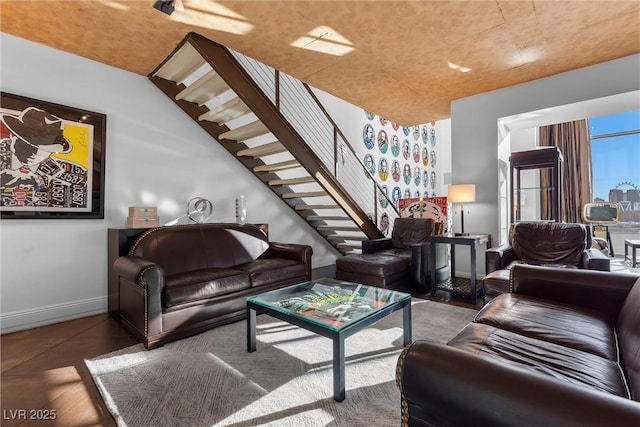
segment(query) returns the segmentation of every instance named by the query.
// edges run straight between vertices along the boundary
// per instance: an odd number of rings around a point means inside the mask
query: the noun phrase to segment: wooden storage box
[[[158,216],[149,216],[145,217],[141,216],[127,216],[127,228],[149,228],[161,226],[160,225]]]
[[[135,206],[133,207],[129,207],[129,217],[135,217],[154,218],[158,216],[157,207],[139,207]]]

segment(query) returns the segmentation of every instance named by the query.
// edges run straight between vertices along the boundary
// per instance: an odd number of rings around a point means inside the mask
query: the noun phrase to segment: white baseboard
[[[92,298],[30,309],[10,312],[0,314],[0,333],[4,334],[46,325],[107,312],[107,296]]]

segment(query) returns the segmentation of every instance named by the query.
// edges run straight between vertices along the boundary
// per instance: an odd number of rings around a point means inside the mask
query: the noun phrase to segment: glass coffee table
[[[247,297],[247,352],[256,352],[256,314],[263,313],[333,340],[333,366],[334,400],[339,401],[345,400],[345,339],[395,311],[403,309],[403,342],[405,346],[411,344],[411,295],[395,291],[327,278],[323,278]]]

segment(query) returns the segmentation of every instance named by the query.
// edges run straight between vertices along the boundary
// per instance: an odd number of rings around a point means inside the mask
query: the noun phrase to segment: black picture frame
[[[105,114],[44,101],[0,91],[0,219],[104,219],[106,121]]]

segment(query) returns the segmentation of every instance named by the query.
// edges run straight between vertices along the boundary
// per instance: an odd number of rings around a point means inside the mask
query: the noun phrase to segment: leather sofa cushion
[[[640,400],[640,278],[638,278],[628,295],[621,309],[616,322],[616,329],[619,338],[621,358],[624,365],[632,395],[635,400]]]
[[[248,273],[251,279],[251,286],[256,287],[299,278],[304,278],[306,273],[305,265],[298,261],[280,258],[268,258],[266,259],[259,259],[248,263],[235,266],[234,269]]]
[[[448,345],[504,363],[576,385],[587,387],[626,398],[630,397],[625,378],[617,362],[584,351],[529,337],[481,323],[470,323],[455,337],[450,341]]]
[[[210,268],[169,276],[165,278],[164,298],[164,307],[169,307],[214,297],[235,292],[250,287],[250,279],[249,274],[234,269],[218,268]]]
[[[378,251],[377,253],[350,255],[336,259],[336,269],[348,273],[355,273],[381,277],[386,277],[391,276],[397,273],[406,272],[409,266],[409,259],[405,257],[399,257],[391,255],[381,255]]]
[[[506,293],[494,299],[479,312],[474,321],[507,330],[530,337],[591,353],[616,362],[619,360],[616,337],[611,319],[602,312],[581,307],[542,300],[537,298],[510,293]]]
[[[587,231],[583,224],[574,224],[539,222],[516,223],[511,227],[509,240],[518,258],[526,263],[537,265],[545,264],[550,265],[569,265],[576,266],[582,263],[583,253],[587,247]]]

